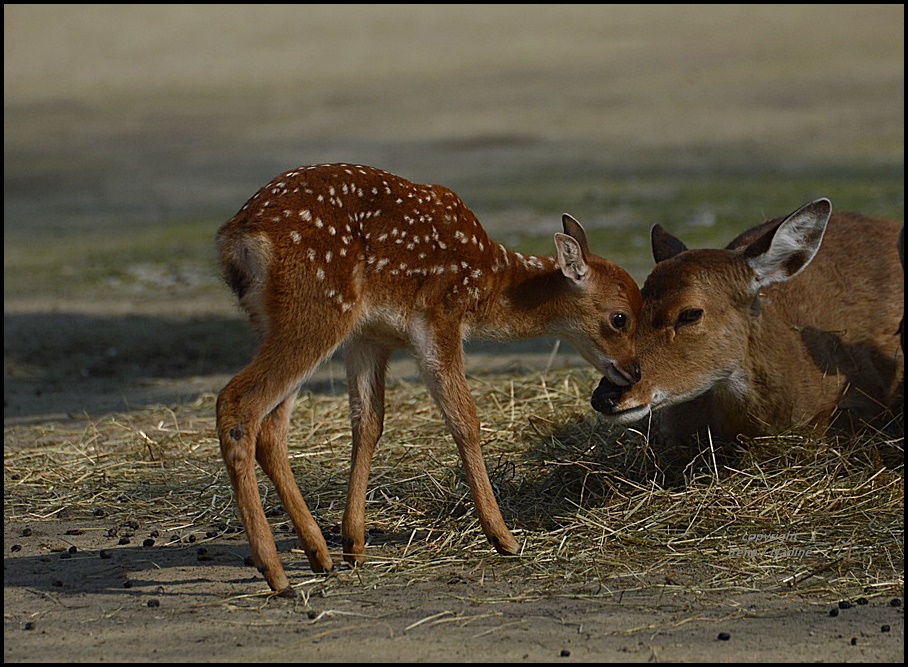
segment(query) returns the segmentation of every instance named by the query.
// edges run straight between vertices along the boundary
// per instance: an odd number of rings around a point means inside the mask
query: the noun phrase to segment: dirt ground
[[[132,545],[117,546],[117,540],[106,536],[104,523],[8,522],[5,527],[5,662],[205,662],[209,661],[496,662],[705,662],[899,662],[903,649],[903,613],[880,599],[829,615],[837,600],[784,598],[775,593],[710,592],[691,584],[684,593],[666,592],[666,581],[641,581],[637,589],[605,595],[591,587],[567,597],[553,597],[533,588],[524,577],[496,575],[495,556],[469,556],[433,580],[377,586],[368,572],[342,571],[318,587],[308,600],[297,602],[262,597],[263,580],[241,562],[247,550],[243,536],[204,541],[207,561],[201,563],[196,545],[142,547],[140,532]],[[314,578],[296,555],[288,574],[296,582]],[[66,560],[58,550],[75,544],[79,550]],[[673,576],[695,582],[697,572],[675,572]],[[278,541],[286,563],[290,540]],[[30,525],[34,531],[26,537],[21,532]]]
[[[499,208],[492,183],[553,165],[613,172],[666,162],[697,167],[733,154],[761,161],[788,152],[795,160],[851,166],[903,164],[904,6],[489,6],[406,7],[402,6],[5,6],[4,396],[5,450],[34,445],[12,436],[18,424],[47,431],[116,414],[130,420],[136,407],[180,405],[217,392],[251,353],[252,341],[228,295],[210,270],[177,266],[157,275],[130,254],[132,281],[83,286],[81,277],[22,285],[12,269],[73,232],[105,239],[179,221],[223,221],[274,173],[304,162],[355,160],[470,193],[489,207],[483,219],[504,239],[515,219],[544,222],[526,207]],[[249,551],[244,534],[154,536],[155,526],[136,526],[131,543],[121,545],[105,519],[11,515],[4,504],[4,657],[6,662],[342,661],[369,662],[904,662],[903,608],[884,595],[830,615],[840,600],[831,593],[711,591],[697,565],[628,587],[608,591],[591,582],[559,597],[533,587],[530,569],[496,567],[501,560],[490,551],[466,553],[441,576],[377,580],[367,567],[315,578],[287,536],[277,542],[292,582],[312,581],[299,602],[268,597],[263,579],[243,562]],[[470,350],[470,371],[496,372],[583,363],[569,351],[542,342]],[[326,391],[340,391],[341,366],[330,364],[313,382]],[[413,372],[403,359],[391,371],[402,377]],[[646,248],[634,273],[645,276]]]

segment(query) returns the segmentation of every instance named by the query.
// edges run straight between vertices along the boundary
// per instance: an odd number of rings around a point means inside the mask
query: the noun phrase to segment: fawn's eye
[[[701,319],[703,313],[703,309],[693,308],[682,310],[678,316],[676,326],[681,326],[694,323]]]
[[[612,315],[611,318],[611,323],[614,328],[618,330],[624,329],[628,321],[627,314],[619,312]]]

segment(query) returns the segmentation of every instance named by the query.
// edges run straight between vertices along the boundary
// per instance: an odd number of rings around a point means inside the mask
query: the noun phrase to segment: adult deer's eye
[[[627,323],[628,319],[627,314],[618,312],[612,315],[611,318],[611,323],[614,328],[618,330],[624,329]]]
[[[681,326],[694,323],[701,319],[703,313],[702,309],[694,308],[690,308],[682,311],[679,315],[677,321],[676,326]]]

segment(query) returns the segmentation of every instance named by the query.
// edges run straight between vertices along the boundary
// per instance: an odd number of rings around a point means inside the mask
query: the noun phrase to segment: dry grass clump
[[[587,401],[598,377],[590,370],[567,369],[539,375],[470,377],[470,384],[482,419],[485,457],[505,519],[525,548],[517,559],[496,556],[479,529],[455,447],[423,385],[398,381],[389,386],[385,434],[374,459],[367,509],[369,563],[360,575],[386,582],[447,577],[459,569],[479,568],[520,579],[524,596],[589,595],[666,585],[701,590],[834,591],[842,596],[857,591],[883,595],[902,591],[904,546],[902,439],[892,440],[880,435],[851,440],[812,441],[797,437],[768,438],[746,443],[733,451],[718,451],[707,443],[685,459],[655,451],[643,433],[610,427],[598,421]],[[4,429],[5,519],[50,520],[60,517],[110,524],[130,522],[169,531],[236,532],[240,527],[215,435],[213,396],[203,396],[196,403],[175,408],[154,408],[77,425],[16,426]],[[340,561],[339,521],[343,511],[350,453],[349,420],[346,395],[302,394],[294,413],[290,440],[291,462],[305,497]],[[279,535],[290,528],[271,484],[261,476],[265,507]],[[884,463],[894,450],[899,463]]]

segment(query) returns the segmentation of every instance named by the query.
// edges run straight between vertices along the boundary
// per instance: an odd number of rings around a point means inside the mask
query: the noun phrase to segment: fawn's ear
[[[658,224],[654,224],[651,230],[651,243],[654,259],[656,263],[666,260],[688,249],[683,242],[666,231]]]
[[[564,214],[562,220],[565,233],[555,233],[554,238],[556,249],[558,265],[565,277],[575,284],[582,284],[589,271],[589,266],[587,261],[588,247],[585,233],[580,223],[568,214]]]
[[[802,207],[788,216],[772,231],[763,235],[743,251],[748,264],[754,271],[755,289],[777,282],[789,280],[806,268],[819,251],[832,210],[831,201],[822,197]]]
[[[574,237],[561,233],[556,233],[554,237],[557,253],[557,259],[559,267],[564,275],[575,284],[581,284],[584,280],[589,271],[589,266],[585,258],[580,245]]]
[[[564,233],[575,239],[580,245],[584,258],[589,258],[590,251],[585,231],[581,224],[569,214],[565,213],[562,218]]]

